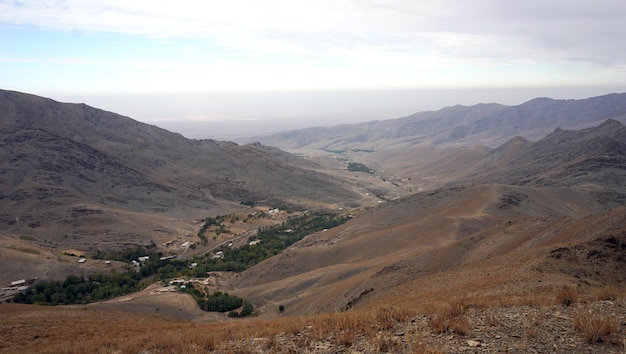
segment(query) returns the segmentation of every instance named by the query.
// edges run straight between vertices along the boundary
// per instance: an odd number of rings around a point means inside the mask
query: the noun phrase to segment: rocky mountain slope
[[[453,273],[470,266],[490,268],[485,273],[505,275],[512,271],[508,266],[515,256],[525,257],[518,264],[520,277],[530,276],[531,262],[548,255],[550,249],[567,242],[572,243],[590,240],[572,231],[580,227],[579,218],[602,212],[605,207],[586,192],[555,188],[533,188],[496,185],[484,185],[468,188],[451,188],[422,193],[394,201],[370,213],[364,214],[340,227],[309,236],[288,250],[243,273],[232,281],[231,290],[250,298],[269,312],[283,303],[288,314],[304,314],[344,310],[389,296],[413,281],[429,279],[443,273]],[[606,232],[606,224],[592,227],[586,225],[585,237],[599,237]],[[520,279],[511,291],[521,291],[529,285]],[[494,264],[501,264],[502,270],[490,269]],[[481,277],[477,271],[471,278],[476,281]],[[614,221],[611,227],[617,226],[620,221]]]
[[[337,150],[355,148],[381,149],[390,147],[405,148],[420,145],[446,145],[463,146],[484,145],[495,147],[516,136],[521,136],[530,140],[535,140],[543,137],[557,128],[568,129],[579,129],[596,125],[610,118],[626,123],[626,93],[601,96],[580,100],[557,100],[546,98],[538,98],[516,106],[506,106],[498,104],[479,104],[472,106],[454,106],[431,112],[421,112],[402,118],[323,128],[311,128],[291,131],[253,138],[265,144],[286,149],[312,148],[316,149]]]
[[[187,139],[180,135],[115,114],[80,104],[59,103],[49,99],[11,91],[0,91],[0,223],[4,230],[60,242],[69,240],[71,234],[90,235],[107,233],[114,240],[131,240],[147,230],[159,228],[148,223],[132,227],[138,219],[127,213],[158,214],[180,217],[203,217],[210,213],[231,209],[242,201],[250,201],[306,207],[316,204],[350,200],[358,197],[345,182],[313,170],[314,164],[289,155],[289,159],[275,151],[257,144],[241,146],[231,142]],[[124,224],[127,228],[110,226]]]
[[[520,137],[515,138],[485,155],[473,169],[478,172],[457,183],[503,183],[519,185],[585,188],[591,191],[595,191],[603,198],[610,198],[616,207],[622,205],[626,200],[626,131],[626,127],[618,121],[610,119],[598,126],[577,131],[571,131],[558,129],[537,142],[530,142]]]
[[[272,308],[283,302],[292,314],[346,310],[363,301],[367,302],[414,280],[474,264],[484,265],[502,257],[548,255],[547,249],[566,243],[591,242],[593,238],[609,236],[621,221],[603,222],[589,221],[614,208],[623,206],[626,157],[626,128],[617,121],[609,120],[596,127],[575,131],[557,130],[535,144],[518,137],[485,154],[474,167],[475,175],[458,180],[446,187],[422,192],[394,200],[335,229],[309,236],[294,247],[246,272],[234,280],[231,286],[257,302]],[[531,267],[529,258],[517,266]],[[610,272],[617,263],[598,273]],[[618,279],[612,274],[602,281]]]

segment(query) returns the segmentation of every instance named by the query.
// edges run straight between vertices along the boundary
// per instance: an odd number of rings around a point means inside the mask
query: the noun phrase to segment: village
[[[0,302],[6,301],[10,299],[17,294],[25,292],[26,290],[38,280],[38,278],[32,278],[27,280],[25,279],[21,279],[10,282],[7,287],[3,287],[0,293]]]
[[[258,206],[253,213],[239,213],[207,218],[196,223],[200,228],[197,234],[199,241],[188,231],[173,239],[154,240],[146,246],[117,251],[98,251],[94,254],[84,254],[82,250],[67,249],[62,254],[69,262],[73,258],[83,272],[68,275],[64,281],[45,278],[21,279],[11,282],[2,291],[2,301],[58,305],[81,304],[124,296],[146,289],[152,295],[181,291],[191,294],[204,311],[213,311],[215,304],[231,304],[225,307],[217,306],[222,310],[228,309],[228,316],[245,316],[250,314],[253,305],[246,300],[220,293],[223,279],[248,268],[281,251],[309,234],[337,226],[354,216],[326,210],[295,212],[273,207],[259,211]],[[234,311],[240,306],[232,307],[239,302],[246,308],[240,312]]]

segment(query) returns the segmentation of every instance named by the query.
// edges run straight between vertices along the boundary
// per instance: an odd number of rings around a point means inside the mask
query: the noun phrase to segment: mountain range
[[[558,100],[547,98],[537,98],[516,106],[507,106],[499,104],[479,104],[471,106],[452,106],[436,111],[420,112],[401,118],[330,127],[301,129],[254,138],[264,144],[286,149],[295,149],[310,148],[332,150],[351,148],[384,149],[395,146],[400,147],[411,147],[419,145],[451,146],[465,146],[484,145],[494,148],[517,136],[530,140],[538,140],[558,128],[567,129],[580,129],[597,125],[610,118],[626,123],[626,93],[617,93],[580,100]]]
[[[544,327],[544,323],[574,319],[572,301],[610,314],[621,324],[626,317],[623,305],[626,256],[626,94],[613,94],[581,100],[556,100],[540,98],[512,107],[495,104],[451,107],[392,120],[291,131],[238,143],[210,140],[195,140],[82,104],[71,104],[11,91],[0,91],[0,262],[3,284],[18,278],[49,278],[129,267],[121,262],[106,265],[93,257],[79,265],[76,254],[91,256],[102,250],[122,250],[138,246],[194,262],[228,248],[254,250],[256,230],[316,211],[344,216],[346,223],[319,229],[244,271],[203,273],[206,289],[238,295],[254,303],[256,319],[250,321],[202,312],[187,292],[163,293],[160,282],[125,297],[83,306],[90,316],[136,312],[144,316],[127,322],[140,333],[149,332],[138,349],[121,339],[102,344],[100,336],[85,333],[99,325],[69,327],[63,331],[85,339],[89,345],[135,351],[167,347],[174,353],[192,347],[224,352],[245,345],[248,352],[293,347],[295,352],[466,352],[484,346],[495,351],[544,351],[619,352],[626,327],[616,325],[601,341],[585,341],[576,336],[572,324]],[[188,319],[201,328],[203,339],[172,340],[178,347],[163,345],[163,334],[177,326],[186,327]],[[45,342],[32,340],[9,348],[63,350],[68,341],[54,335]],[[37,319],[37,310],[0,306],[14,331],[27,315]],[[200,243],[210,217],[218,219],[221,214],[225,221]],[[209,332],[224,334],[210,344],[206,338]],[[589,295],[615,288],[615,295]],[[76,307],[67,307],[72,316],[81,317]],[[198,245],[181,249],[182,242]],[[210,328],[202,322],[221,322]],[[524,328],[521,333],[509,320]],[[558,332],[563,341],[551,339]],[[168,321],[151,317],[157,313]],[[528,313],[540,313],[529,320]],[[242,335],[233,328],[245,328]]]

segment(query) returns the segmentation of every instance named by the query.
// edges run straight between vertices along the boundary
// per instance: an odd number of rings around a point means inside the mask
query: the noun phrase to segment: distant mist
[[[238,92],[218,93],[107,95],[68,95],[60,97],[48,96],[60,101],[85,103],[94,107],[107,110],[193,138],[209,138],[223,140],[235,140],[241,138],[309,127],[330,126],[368,121],[398,118],[422,111],[435,110],[454,105],[472,105],[480,103],[499,103],[507,105],[516,105],[537,97],[548,97],[558,99],[578,99],[618,92],[626,92],[626,87],[552,87],[554,88],[438,89],[362,91],[292,92]]]

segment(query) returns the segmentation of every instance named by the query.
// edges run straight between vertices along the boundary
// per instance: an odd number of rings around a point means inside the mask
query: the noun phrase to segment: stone
[[[478,341],[472,340],[467,340],[467,344],[471,347],[479,347],[483,345]]]

